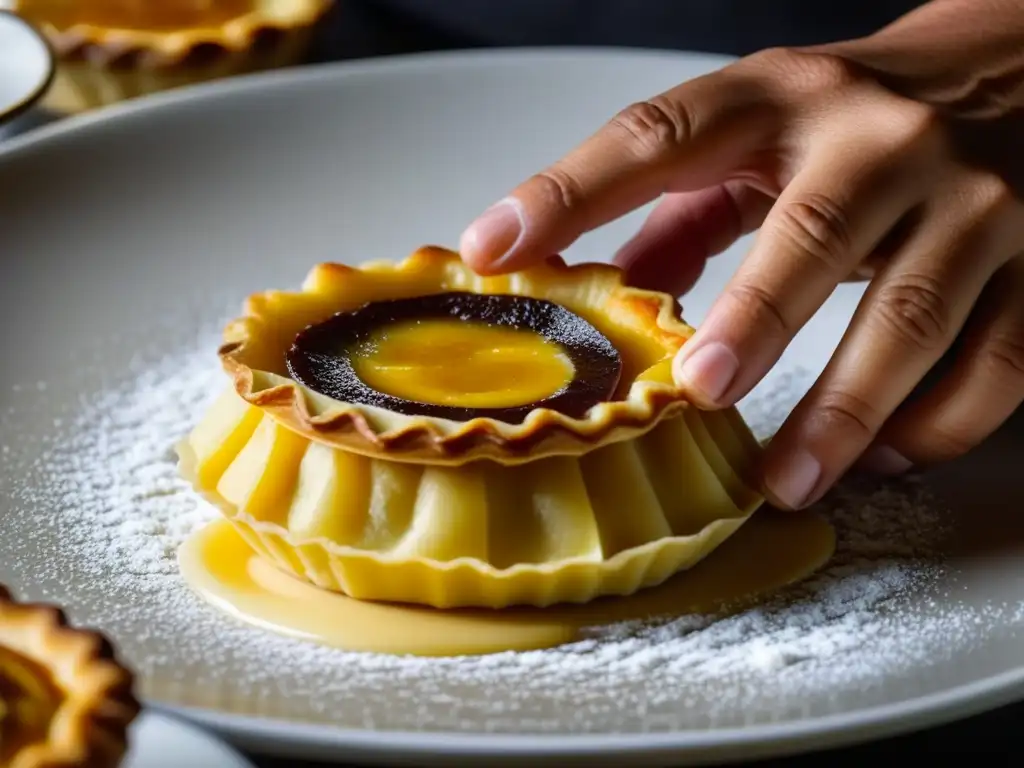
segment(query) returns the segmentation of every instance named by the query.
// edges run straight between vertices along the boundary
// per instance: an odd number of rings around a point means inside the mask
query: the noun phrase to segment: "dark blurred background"
[[[317,45],[316,59],[327,60],[448,48],[566,45],[624,46],[681,49],[737,55],[744,55],[766,47],[814,44],[869,34],[923,3],[916,0],[846,0],[840,3],[823,0],[341,0]]]

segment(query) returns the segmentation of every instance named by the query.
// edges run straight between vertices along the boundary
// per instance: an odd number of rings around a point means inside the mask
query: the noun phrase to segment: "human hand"
[[[615,257],[635,284],[683,294],[697,280],[707,259],[747,233],[760,229],[750,253],[675,362],[674,374],[701,408],[725,408],[743,397],[775,363],[793,337],[844,279],[870,279],[866,293],[832,360],[768,447],[762,472],[766,495],[778,506],[797,509],[816,501],[857,460],[887,474],[958,456],[992,433],[1024,400],[1024,65],[1024,12],[1017,3],[990,1],[1005,13],[989,36],[972,31],[973,48],[927,13],[862,41],[812,49],[764,51],[624,110],[586,142],[484,213],[463,235],[461,250],[467,263],[483,274],[519,269],[563,250],[580,235],[666,193],[641,230]],[[907,398],[959,335],[958,351],[950,372],[919,398]],[[941,51],[943,43],[960,56],[926,56],[921,51]],[[948,1],[942,12],[965,2]]]

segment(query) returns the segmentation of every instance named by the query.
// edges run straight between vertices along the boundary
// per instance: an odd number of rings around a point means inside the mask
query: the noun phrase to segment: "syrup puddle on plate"
[[[587,628],[662,617],[671,618],[691,614],[714,614],[750,606],[754,601],[808,576],[828,562],[835,548],[835,531],[823,517],[809,513],[790,514],[763,508],[701,563],[661,584],[627,597],[605,597],[583,605],[559,605],[546,608],[472,609],[440,610],[428,607],[365,602],[315,588],[280,571],[254,553],[227,521],[217,520],[190,536],[178,553],[183,578],[202,599],[232,617],[270,631],[350,651],[439,657],[547,649],[583,638]]]

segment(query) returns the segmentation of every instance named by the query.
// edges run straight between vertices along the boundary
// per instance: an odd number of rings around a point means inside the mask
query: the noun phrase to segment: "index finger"
[[[483,275],[520,269],[567,248],[582,234],[644,205],[665,192],[699,189],[725,181],[751,156],[769,129],[770,120],[740,119],[766,103],[759,84],[726,68],[687,82],[646,101],[637,102],[618,113],[597,132],[563,158],[526,181],[476,219],[462,234],[460,249],[465,262]]]

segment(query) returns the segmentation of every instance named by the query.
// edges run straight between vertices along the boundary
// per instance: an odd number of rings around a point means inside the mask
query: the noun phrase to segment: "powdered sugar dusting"
[[[226,383],[211,353],[218,338],[203,334],[174,352],[136,359],[123,380],[110,383],[57,419],[48,444],[8,466],[12,524],[34,534],[16,542],[0,541],[6,569],[41,594],[55,595],[79,618],[109,631],[143,676],[146,694],[180,703],[357,727],[523,731],[642,731],[734,725],[833,712],[839,690],[845,707],[884,701],[884,685],[940,660],[972,641],[978,608],[938,609],[928,600],[945,573],[930,557],[943,531],[943,515],[923,484],[913,479],[886,485],[848,482],[819,506],[839,530],[838,553],[825,571],[759,607],[722,620],[701,616],[596,628],[582,641],[552,650],[457,659],[418,659],[338,652],[241,626],[194,599],[177,573],[175,551],[188,534],[216,515],[178,476],[172,448]],[[770,435],[811,381],[809,372],[783,365],[742,408],[758,435]]]

